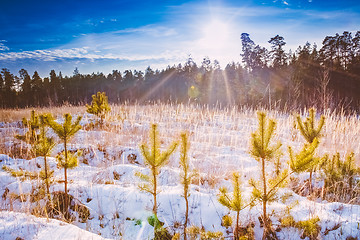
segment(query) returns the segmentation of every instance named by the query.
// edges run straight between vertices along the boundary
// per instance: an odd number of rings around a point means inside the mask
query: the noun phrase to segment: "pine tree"
[[[64,144],[64,150],[57,158],[60,166],[64,168],[64,177],[65,199],[65,210],[67,215],[68,207],[68,203],[67,180],[67,169],[70,169],[76,167],[78,163],[77,159],[77,155],[73,154],[67,150],[67,146],[68,142],[71,138],[73,136],[81,129],[81,125],[79,124],[82,118],[81,116],[78,116],[74,123],[72,123],[72,116],[68,113],[64,115],[64,121],[62,125],[58,123],[50,116],[47,117],[47,122],[49,126],[58,136]]]
[[[314,158],[314,153],[319,143],[316,137],[311,144],[305,144],[302,150],[298,154],[294,155],[290,147],[289,149],[290,157],[290,172],[286,168],[274,177],[272,177],[266,174],[266,164],[267,162],[275,164],[273,160],[280,152],[281,143],[274,145],[270,144],[276,128],[276,124],[274,120],[268,120],[265,113],[259,111],[258,115],[259,123],[259,127],[257,131],[251,135],[251,148],[250,152],[261,165],[261,181],[256,181],[251,179],[249,183],[253,188],[252,194],[254,199],[260,201],[263,206],[263,220],[264,226],[263,239],[278,239],[275,233],[272,229],[270,220],[267,214],[267,204],[272,201],[276,200],[276,195],[279,189],[280,188],[285,186],[288,178],[291,174],[300,172],[308,169],[311,164],[313,164]]]
[[[20,140],[24,141],[30,144],[34,144],[38,138],[37,131],[39,129],[40,125],[39,118],[37,114],[36,115],[35,110],[32,110],[30,119],[28,120],[25,118],[22,119],[23,126],[27,128],[29,130],[23,135],[16,135],[15,137]]]
[[[35,144],[34,147],[35,152],[36,156],[42,156],[44,159],[44,171],[42,175],[46,185],[46,190],[49,200],[50,201],[51,201],[50,192],[49,187],[50,189],[50,184],[49,180],[53,174],[53,171],[49,171],[47,164],[47,157],[51,155],[50,154],[52,150],[55,146],[56,144],[53,138],[47,136],[47,118],[44,114],[39,116],[40,122],[40,133],[38,139]]]
[[[22,104],[23,106],[25,102],[25,106],[27,107],[33,103],[32,98],[33,97],[31,93],[31,79],[28,73],[25,69],[21,69],[19,72],[19,74],[22,80],[21,89],[21,96]]]
[[[218,197],[218,201],[224,206],[228,208],[229,210],[237,212],[236,213],[236,224],[234,234],[234,238],[235,240],[239,240],[240,239],[239,232],[239,215],[240,211],[244,209],[246,206],[243,200],[243,199],[240,187],[241,183],[239,179],[240,179],[240,177],[238,173],[234,172],[232,177],[233,191],[232,198],[230,195],[229,197],[228,189],[224,187],[220,188],[220,193]]]
[[[5,107],[4,103],[5,99],[4,100],[5,96],[5,90],[4,86],[5,86],[4,80],[0,71],[0,105],[3,109]]]
[[[317,148],[319,144],[319,141],[315,138],[313,142],[310,144],[304,144],[303,148],[299,153],[294,155],[293,151],[291,147],[288,148],[289,152],[290,162],[290,168],[293,172],[298,173],[306,171],[315,164],[318,163],[319,159],[315,158],[314,155]]]
[[[186,133],[182,133],[181,136],[180,157],[180,167],[182,171],[181,176],[180,174],[181,179],[181,183],[183,186],[183,196],[185,200],[186,204],[185,214],[184,231],[183,230],[184,240],[188,239],[187,238],[187,236],[186,231],[188,223],[189,203],[190,192],[189,187],[191,183],[192,177],[193,179],[193,174],[190,173],[190,168],[189,164],[188,153],[190,146],[190,144],[188,140],[188,134]]]
[[[301,134],[309,144],[312,144],[315,140],[316,139],[320,139],[322,135],[321,132],[325,122],[325,116],[321,115],[317,128],[315,125],[315,119],[316,111],[314,108],[310,108],[309,111],[309,115],[304,122],[303,120],[302,122],[300,115],[297,116],[297,127],[300,131]],[[319,163],[318,158],[314,158],[312,162],[312,164],[308,165],[308,170],[310,175],[309,177],[309,181],[310,193],[312,190],[312,175],[316,167]]]
[[[16,102],[16,91],[14,90],[15,84],[15,82],[14,75],[10,73],[9,69],[5,68],[3,68],[1,72],[3,76],[4,80],[3,93],[2,91],[3,97],[3,99],[5,107],[14,107]]]
[[[100,123],[102,126],[105,117],[107,113],[111,110],[109,105],[108,103],[108,99],[104,92],[97,92],[97,94],[92,95],[92,100],[91,105],[86,105],[87,109],[86,111],[91,114],[93,114],[99,117],[100,117]]]
[[[149,135],[150,141],[150,147],[146,143],[140,144],[140,150],[144,158],[146,165],[150,168],[151,172],[149,175],[143,174],[139,172],[135,174],[139,177],[139,178],[148,183],[139,184],[138,186],[140,190],[149,193],[153,196],[153,212],[156,217],[157,215],[157,196],[159,192],[158,189],[158,177],[161,166],[162,168],[166,164],[171,154],[173,153],[177,146],[177,142],[173,142],[166,151],[162,152],[160,150],[160,140],[158,136],[159,135],[157,129],[157,124],[152,124]]]
[[[275,200],[276,190],[283,185],[282,184],[286,178],[287,174],[287,170],[285,170],[275,179],[267,179],[270,177],[266,175],[266,162],[271,161],[278,152],[281,146],[281,142],[275,145],[270,145],[271,140],[274,135],[276,127],[276,123],[272,120],[267,120],[265,112],[259,112],[258,114],[259,126],[258,130],[251,135],[251,148],[250,152],[253,157],[261,164],[261,181],[256,182],[252,179],[250,180],[250,184],[253,188],[253,197],[261,201],[263,206],[263,218],[264,226],[263,239],[277,238],[275,233],[271,228],[271,224],[268,218],[267,213],[267,206],[268,202]]]
[[[355,176],[360,173],[360,168],[356,166],[355,161],[354,153],[352,152],[346,156],[345,160],[341,160],[339,153],[334,154],[331,158],[327,155],[324,156],[322,160],[322,168],[324,172],[325,176],[324,192],[334,195],[336,199],[333,200],[338,201],[345,201],[353,198],[356,193],[354,189]]]
[[[47,92],[49,88],[49,86],[45,86],[37,71],[35,71],[32,77],[31,82],[31,90],[33,95],[34,101],[34,105],[36,106],[40,106],[44,104],[40,104],[46,96],[44,94],[45,88]],[[46,99],[49,100],[51,99]]]

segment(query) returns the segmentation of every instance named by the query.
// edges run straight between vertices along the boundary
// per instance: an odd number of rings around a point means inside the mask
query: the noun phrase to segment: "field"
[[[61,122],[62,114],[69,112],[76,116],[82,116],[81,124],[82,128],[71,140],[68,147],[72,151],[81,150],[82,154],[79,159],[79,166],[68,170],[69,192],[75,202],[89,210],[89,216],[82,220],[79,212],[74,211],[74,217],[70,224],[63,221],[46,219],[46,199],[38,193],[44,183],[39,176],[40,169],[43,164],[43,157],[32,157],[29,145],[14,138],[18,134],[23,134],[26,130],[20,122],[23,117],[29,118],[31,109],[11,110],[0,110],[0,195],[0,239],[49,239],[94,239],[102,238],[117,239],[153,239],[154,229],[149,223],[148,217],[152,216],[152,196],[139,190],[138,185],[140,181],[135,172],[150,173],[138,146],[142,143],[148,141],[151,124],[156,122],[160,134],[162,150],[166,149],[174,140],[179,141],[181,132],[187,131],[190,139],[189,159],[191,168],[195,174],[190,186],[189,211],[189,226],[196,226],[205,231],[220,232],[227,239],[232,238],[233,227],[222,226],[222,216],[229,214],[234,218],[235,214],[218,202],[219,188],[224,186],[232,190],[231,180],[232,172],[239,171],[244,200],[250,202],[253,190],[248,181],[252,178],[260,180],[259,162],[252,157],[249,150],[251,135],[258,127],[257,110],[244,108],[209,108],[193,105],[168,105],[159,103],[147,105],[126,104],[113,106],[102,127],[96,124],[97,117],[87,113],[85,107],[63,107],[43,109],[35,109],[37,113],[51,113]],[[354,174],[351,198],[345,194],[335,194],[323,197],[325,172],[320,168],[313,175],[313,191],[310,195],[306,186],[309,172],[293,174],[286,187],[279,190],[276,201],[269,204],[268,212],[278,239],[300,239],[306,237],[313,239],[360,239],[360,202],[358,173]],[[179,149],[176,149],[165,166],[160,171],[159,177],[158,214],[159,219],[170,233],[182,233],[182,225],[184,221],[185,203],[180,182]],[[339,152],[342,159],[351,152],[354,152],[356,166],[360,166],[360,122],[357,116],[327,112],[325,116],[325,123],[317,152],[317,156]],[[268,116],[277,122],[274,143],[278,141],[282,143],[279,161],[281,169],[289,168],[288,164],[289,158],[288,145],[298,152],[305,141],[295,126],[295,113],[291,114],[274,111],[265,111]],[[262,239],[263,229],[258,217],[262,214],[261,203],[256,202],[254,206],[248,206],[240,212],[240,226],[252,226],[255,239]],[[63,145],[59,141],[48,159],[50,169],[54,170],[53,182],[50,188],[51,193],[64,191],[64,170],[57,167],[56,154],[63,150]],[[306,227],[285,226],[281,219],[290,216],[297,222],[318,218],[316,236],[306,235]],[[267,168],[267,174],[272,175],[276,169],[270,163]],[[15,172],[32,173],[27,176]],[[305,118],[307,110],[300,114]],[[51,130],[49,135],[56,135]]]

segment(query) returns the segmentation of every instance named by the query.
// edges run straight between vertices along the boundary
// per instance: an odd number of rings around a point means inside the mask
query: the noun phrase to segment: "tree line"
[[[283,50],[286,43],[284,37],[277,35],[269,40],[271,48],[269,49],[256,44],[247,33],[241,34],[242,54],[242,63],[229,63],[222,70],[218,61],[205,57],[200,64],[196,64],[191,57],[184,63],[161,70],[154,70],[149,66],[145,71],[131,70],[120,71],[116,69],[107,75],[101,73],[81,74],[76,67],[72,76],[64,76],[52,69],[48,77],[41,78],[36,70],[31,76],[25,69],[21,69],[16,76],[7,69],[3,67],[0,76],[0,107],[5,108],[41,106],[55,106],[67,103],[75,105],[85,104],[91,101],[91,95],[99,91],[106,92],[111,103],[157,101],[186,103],[190,101],[205,104],[261,106],[274,107],[287,110],[313,106],[321,110],[343,108],[357,111],[360,100],[360,30],[355,33],[345,31],[341,34],[325,37],[320,48],[307,42],[303,46],[299,46],[294,52]]]

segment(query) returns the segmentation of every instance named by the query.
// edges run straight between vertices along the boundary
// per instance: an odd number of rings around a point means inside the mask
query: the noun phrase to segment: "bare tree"
[[[329,69],[324,67],[319,72],[318,85],[317,94],[318,92],[319,101],[318,99],[319,108],[320,108],[324,111],[330,107],[330,101],[332,97],[333,92],[330,90],[329,89],[328,84],[329,86],[330,78]]]

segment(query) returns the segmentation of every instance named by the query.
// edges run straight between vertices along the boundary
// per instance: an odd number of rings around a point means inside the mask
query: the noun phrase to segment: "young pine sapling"
[[[39,118],[37,114],[36,115],[35,110],[32,110],[30,119],[28,120],[25,118],[22,119],[22,121],[23,125],[29,130],[23,135],[16,135],[15,137],[18,139],[26,142],[32,144],[36,141],[37,137],[37,135],[36,131],[39,129],[40,125]]]
[[[228,194],[228,189],[224,187],[220,188],[220,193],[218,196],[218,200],[222,205],[226,207],[230,210],[236,212],[236,223],[234,233],[234,240],[238,240],[240,239],[239,232],[239,217],[240,211],[247,207],[243,199],[241,191],[241,186],[240,177],[238,173],[234,171],[232,178],[233,188],[233,192],[231,197],[229,193]]]
[[[22,119],[23,126],[27,128],[27,132],[25,134],[21,135],[15,135],[15,139],[16,138],[27,143],[28,144],[30,144],[32,148],[31,150],[33,150],[34,145],[38,138],[37,131],[38,130],[40,126],[39,119],[38,115],[36,114],[34,110],[32,110],[30,119],[28,120],[25,118]],[[30,156],[33,156],[33,152],[31,151],[29,151],[29,147],[27,153],[29,154],[30,152]]]
[[[357,193],[358,195],[360,190],[356,189],[355,178],[360,172],[360,168],[356,166],[355,161],[354,153],[352,152],[346,156],[345,160],[341,160],[339,153],[337,153],[330,158],[328,155],[325,155],[322,160],[322,168],[324,172],[325,176],[325,183],[323,189],[323,198],[325,193],[334,196],[334,201],[349,201],[355,197]]]
[[[148,175],[138,172],[136,174],[140,179],[146,182],[138,185],[139,189],[142,191],[149,193],[153,196],[153,213],[157,218],[157,196],[159,192],[158,189],[158,177],[161,166],[162,168],[166,164],[171,154],[173,153],[177,146],[177,142],[173,142],[166,151],[162,152],[160,150],[160,140],[158,134],[157,125],[152,123],[149,136],[150,147],[146,143],[140,144],[140,150],[143,156],[145,161],[145,165],[150,169],[151,173]]]
[[[312,144],[317,138],[319,140],[322,135],[321,132],[325,122],[325,116],[321,115],[318,125],[319,126],[315,126],[315,119],[316,111],[314,108],[310,108],[309,111],[309,115],[304,122],[303,120],[302,122],[300,115],[297,116],[297,123],[296,125],[298,129],[299,129],[301,134],[305,139],[308,144]],[[314,158],[311,165],[309,163],[307,171],[309,171],[309,188],[310,194],[312,191],[312,179],[313,171],[314,173],[316,167],[319,163],[319,158]]]
[[[258,130],[251,135],[251,145],[250,154],[260,163],[261,175],[261,181],[257,182],[251,178],[250,184],[253,188],[253,197],[261,202],[263,206],[263,212],[262,214],[264,226],[263,239],[267,239],[270,237],[276,237],[276,235],[271,228],[271,224],[267,214],[267,206],[268,202],[273,201],[276,193],[277,188],[281,185],[278,181],[287,175],[287,170],[278,175],[279,180],[274,179],[269,179],[266,173],[266,163],[272,160],[279,151],[281,144],[280,142],[275,145],[270,145],[273,136],[276,128],[276,124],[274,120],[267,120],[265,112],[259,112],[258,115],[259,126]]]
[[[106,92],[97,92],[97,94],[92,95],[92,100],[91,105],[86,105],[87,110],[86,111],[91,114],[93,114],[100,118],[100,125],[102,125],[104,121],[104,119],[106,115],[111,109],[108,103],[108,99],[105,93]]]
[[[49,181],[53,173],[53,171],[49,171],[47,163],[47,158],[56,144],[53,138],[47,136],[47,123],[46,116],[44,115],[40,115],[39,118],[40,123],[39,127],[40,129],[40,133],[36,142],[34,145],[34,149],[36,157],[37,156],[42,156],[44,159],[44,170],[41,174],[44,181],[45,181],[46,187],[46,191],[49,201],[51,201],[49,186],[50,188],[50,181]]]
[[[286,168],[274,177],[272,177],[267,173],[267,163],[273,163],[273,159],[278,155],[281,144],[271,145],[271,141],[274,135],[276,124],[274,120],[268,120],[265,113],[259,111],[258,115],[259,123],[259,129],[251,135],[251,147],[250,154],[260,163],[261,175],[261,180],[257,182],[251,178],[250,184],[253,188],[252,194],[254,199],[261,201],[263,208],[263,213],[262,214],[264,226],[263,239],[277,239],[276,235],[271,227],[271,223],[267,213],[267,204],[275,200],[276,200],[276,195],[279,189],[285,185],[290,174],[303,171],[309,167],[312,163],[315,150],[318,145],[318,141],[315,138],[312,144],[305,145],[302,151],[294,156],[294,155],[290,147],[289,149],[290,155],[290,161],[291,173]]]
[[[48,124],[58,136],[64,144],[64,150],[57,158],[59,164],[64,170],[64,177],[65,199],[65,203],[64,205],[66,214],[68,210],[68,201],[67,182],[68,184],[67,177],[67,170],[75,167],[78,165],[77,154],[73,154],[67,150],[67,145],[72,136],[74,136],[81,128],[80,122],[82,117],[78,116],[74,123],[72,123],[72,116],[69,114],[64,114],[64,120],[63,124],[57,123],[51,116],[47,117]]]
[[[186,207],[185,212],[185,218],[183,235],[185,240],[187,239],[187,236],[186,231],[188,223],[189,207],[189,203],[190,189],[189,189],[193,175],[190,171],[191,171],[189,163],[188,154],[189,149],[190,147],[190,143],[188,139],[188,134],[186,133],[182,133],[181,136],[180,157],[180,167],[182,171],[180,175],[181,181],[182,186],[183,184],[183,196],[185,200],[186,205],[184,206]]]

